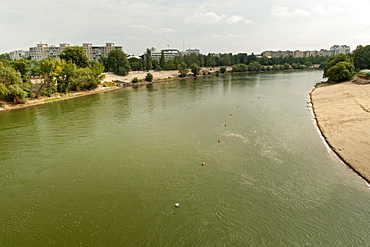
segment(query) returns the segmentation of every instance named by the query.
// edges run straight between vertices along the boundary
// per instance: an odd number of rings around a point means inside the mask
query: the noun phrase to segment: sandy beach
[[[324,137],[329,145],[337,155],[341,157],[344,162],[370,183],[370,84],[362,85],[348,82],[334,84],[328,83],[319,83],[311,93],[311,102],[313,106],[313,110],[319,127]]]

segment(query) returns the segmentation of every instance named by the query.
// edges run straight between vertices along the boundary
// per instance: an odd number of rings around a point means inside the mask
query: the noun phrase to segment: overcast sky
[[[258,54],[266,50],[309,50],[328,49],[335,44],[350,45],[353,51],[357,45],[370,45],[370,21],[369,16],[370,0],[209,0],[141,0],[136,1],[132,0],[0,0],[0,54],[20,49],[26,50],[40,42],[57,46],[61,43],[68,43],[72,45],[81,45],[86,42],[95,45],[105,45],[108,41],[123,46],[126,54],[142,55],[146,48],[155,47],[159,50],[169,47],[178,49],[197,48],[204,54],[211,52],[232,53],[246,52]]]

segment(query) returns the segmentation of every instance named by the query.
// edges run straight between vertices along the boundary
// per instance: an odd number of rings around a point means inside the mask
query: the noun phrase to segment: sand
[[[363,85],[347,82],[333,84],[329,83],[319,83],[311,93],[311,101],[318,126],[327,142],[334,152],[350,167],[366,180],[370,183],[370,84]]]

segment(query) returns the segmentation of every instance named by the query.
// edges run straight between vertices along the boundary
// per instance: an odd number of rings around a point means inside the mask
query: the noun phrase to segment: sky
[[[158,50],[169,48],[179,49],[198,48],[202,54],[215,53],[238,53],[259,54],[266,50],[310,50],[329,49],[333,45],[349,45],[353,51],[357,46],[370,44],[370,22],[369,17],[370,0],[214,0],[137,0],[0,0],[0,54],[7,53],[16,50],[27,50],[39,43],[58,46],[62,43],[82,46],[82,43],[91,43],[99,47],[111,42],[123,47],[125,53],[131,55],[142,55],[147,48],[154,47]]]

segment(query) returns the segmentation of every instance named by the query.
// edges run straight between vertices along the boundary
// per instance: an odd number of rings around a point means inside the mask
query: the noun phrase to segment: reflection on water
[[[1,243],[6,246],[60,246],[250,246],[366,246],[369,242],[369,189],[364,181],[342,164],[334,154],[327,150],[312,121],[312,113],[307,107],[308,93],[322,76],[318,70],[288,73],[241,74],[209,78],[197,78],[139,88],[129,88],[0,114],[0,194],[1,200],[0,235]],[[180,202],[179,208],[173,205]]]

